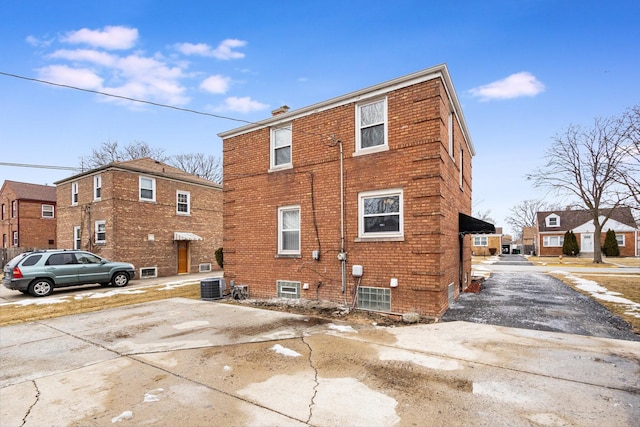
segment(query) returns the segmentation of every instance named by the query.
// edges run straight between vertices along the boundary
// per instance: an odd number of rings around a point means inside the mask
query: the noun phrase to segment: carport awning
[[[203,238],[193,233],[187,232],[174,232],[174,240],[176,241],[180,240],[181,241],[187,240],[191,241],[198,240],[203,240]]]
[[[459,232],[461,235],[468,234],[495,234],[495,226],[492,224],[482,220],[466,215],[462,213],[459,213]]]

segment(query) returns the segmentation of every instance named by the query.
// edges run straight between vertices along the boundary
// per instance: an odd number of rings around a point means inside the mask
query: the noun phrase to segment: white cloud
[[[242,113],[246,113],[254,111],[260,111],[269,108],[269,104],[264,104],[257,101],[253,100],[249,97],[230,97],[225,100],[224,105],[217,110],[229,111],[233,111]]]
[[[109,50],[124,49],[128,49],[134,46],[138,38],[138,30],[134,28],[130,28],[121,26],[105,26],[103,30],[92,30],[85,28],[67,33],[68,34],[60,39],[64,42],[75,44],[87,44],[96,47],[104,48]]]
[[[39,69],[39,76],[43,79],[55,83],[96,90],[102,88],[103,79],[93,71],[85,68],[73,68],[63,65],[53,65]]]
[[[230,86],[231,78],[220,75],[214,75],[207,78],[200,84],[200,88],[208,92],[215,94],[221,94],[226,93]]]
[[[58,50],[49,55],[49,57],[59,59],[64,59],[72,61],[77,61],[88,62],[103,66],[112,66],[117,62],[117,57],[108,53],[100,51],[87,49],[70,50],[62,49],[63,50]]]
[[[54,40],[42,40],[35,37],[35,36],[30,35],[25,38],[26,42],[31,45],[35,47],[46,47],[50,45],[53,41]]]
[[[530,72],[520,72],[509,76],[505,78],[470,90],[472,96],[481,98],[481,100],[506,99],[510,99],[525,96],[535,96],[544,91],[545,87],[543,83],[538,80]]]
[[[207,44],[201,43],[196,44],[188,43],[180,43],[175,45],[175,48],[184,55],[194,55],[208,57],[214,57],[221,60],[238,59],[243,58],[246,54],[232,50],[234,49],[245,46],[248,42],[236,39],[225,39],[214,49]]]

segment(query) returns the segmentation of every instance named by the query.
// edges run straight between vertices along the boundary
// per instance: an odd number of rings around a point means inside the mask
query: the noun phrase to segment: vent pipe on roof
[[[272,116],[275,116],[286,113],[289,111],[290,107],[286,106],[288,105],[284,105],[274,110],[272,110]]]

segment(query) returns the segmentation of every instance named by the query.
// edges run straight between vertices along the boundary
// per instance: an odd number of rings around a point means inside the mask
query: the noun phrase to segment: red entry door
[[[177,241],[178,247],[178,274],[188,273],[188,241]]]

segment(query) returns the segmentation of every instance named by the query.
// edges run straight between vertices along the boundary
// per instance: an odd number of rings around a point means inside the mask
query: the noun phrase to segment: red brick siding
[[[635,241],[635,233],[631,232],[620,232],[615,235],[625,235],[625,246],[619,246],[621,257],[631,257],[635,256],[636,249],[634,239]],[[538,235],[539,253],[540,256],[557,256],[562,255],[562,247],[547,247],[543,246],[543,240],[545,235]],[[606,236],[606,232],[601,232],[601,245],[604,245]],[[576,233],[576,237],[578,241],[578,245],[581,245],[581,233]],[[561,233],[557,236],[564,236],[564,233]]]
[[[7,236],[7,247],[13,247],[13,232],[18,231],[18,246],[25,249],[41,249],[56,248],[56,221],[57,211],[55,202],[21,199],[17,199],[17,195],[7,186],[2,194],[0,198],[5,207],[5,215],[0,224],[0,234]],[[54,218],[42,218],[42,204],[54,205]],[[17,200],[18,210],[16,218],[12,218],[12,201]],[[52,246],[49,242],[50,239],[54,242]]]
[[[276,280],[290,280],[309,284],[310,289],[301,291],[304,298],[317,298],[351,303],[356,282],[351,274],[352,265],[360,264],[365,269],[360,285],[389,288],[390,278],[398,278],[399,287],[391,289],[391,312],[416,311],[424,315],[440,316],[447,308],[447,284],[454,282],[457,293],[459,248],[458,239],[458,212],[470,212],[470,156],[465,148],[465,190],[461,191],[458,181],[459,168],[446,153],[446,121],[441,120],[444,90],[438,79],[388,93],[388,131],[389,151],[355,157],[355,104],[349,104],[298,119],[293,122],[292,155],[294,169],[269,173],[269,129],[263,129],[226,139],[224,143],[224,238],[225,276],[237,284],[248,284],[252,297],[268,298],[276,296]],[[404,201],[404,242],[358,242],[358,196],[359,192],[402,188]],[[277,258],[277,208],[289,205],[301,205],[301,256],[297,258]],[[345,247],[348,254],[346,295],[341,292],[341,264],[336,258],[340,248],[340,191],[339,146],[330,146],[332,134],[343,142],[344,154],[345,200]],[[464,273],[470,277],[470,248],[466,240]],[[312,250],[322,250],[320,261],[312,260]],[[463,141],[458,128],[456,143],[457,151]]]

